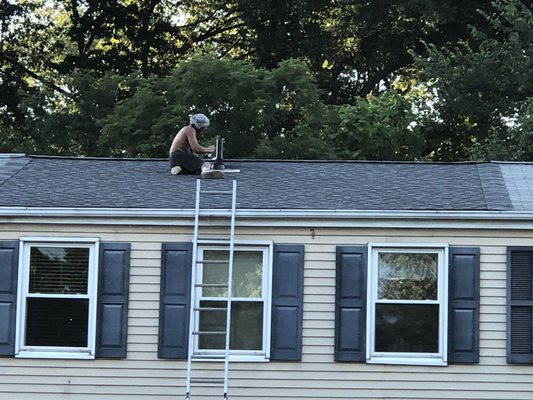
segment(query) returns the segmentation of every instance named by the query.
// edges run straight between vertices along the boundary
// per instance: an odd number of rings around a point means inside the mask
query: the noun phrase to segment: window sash
[[[234,254],[237,252],[262,252],[262,284],[261,297],[231,297],[231,302],[246,302],[263,303],[263,327],[262,348],[255,350],[243,350],[231,349],[230,354],[234,356],[253,356],[268,357],[269,344],[270,338],[270,311],[272,256],[271,246],[242,245],[240,244],[234,246]],[[194,355],[201,356],[218,355],[224,353],[224,350],[214,349],[199,349],[199,339],[197,335],[193,335],[194,347]],[[196,292],[194,307],[199,307],[200,301],[210,301],[227,302],[227,296],[214,297],[216,296],[202,296],[202,287],[195,288]],[[227,247],[212,245],[202,245],[198,247],[198,261],[203,260],[204,251],[228,251]],[[196,275],[196,282],[200,284],[203,282],[203,264],[199,261],[194,272]],[[196,318],[195,323],[194,330],[199,330],[199,318]],[[220,268],[227,268],[225,265]]]
[[[98,253],[99,243],[98,239],[91,239],[85,238],[75,239],[34,238],[21,238],[21,249],[19,259],[20,270],[19,272],[16,345],[15,353],[17,357],[24,357],[75,358],[94,358],[96,334],[97,279],[98,269]],[[27,320],[27,302],[29,298],[36,299],[52,299],[79,300],[84,299],[88,300],[87,342],[87,346],[78,347],[66,346],[31,346],[26,344]],[[87,294],[64,294],[56,293],[50,294],[29,292],[31,247],[84,248],[89,249],[87,285]]]
[[[447,313],[448,267],[446,261],[448,257],[448,247],[439,245],[431,247],[426,244],[420,245],[391,244],[385,245],[381,244],[377,245],[369,244],[368,271],[367,279],[369,288],[367,302],[368,309],[367,318],[367,362],[402,364],[425,364],[438,365],[446,363],[447,339]],[[439,305],[438,352],[433,353],[411,352],[379,352],[375,350],[376,342],[376,304],[415,305]],[[438,258],[437,299],[427,300],[407,300],[378,299],[378,258],[380,253],[437,254]]]

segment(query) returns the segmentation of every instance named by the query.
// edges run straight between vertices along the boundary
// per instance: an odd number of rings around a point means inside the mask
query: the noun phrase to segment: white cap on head
[[[207,128],[209,126],[210,122],[207,116],[201,113],[197,113],[199,114],[193,114],[190,118],[190,123],[191,125],[195,125],[196,128],[201,129]]]

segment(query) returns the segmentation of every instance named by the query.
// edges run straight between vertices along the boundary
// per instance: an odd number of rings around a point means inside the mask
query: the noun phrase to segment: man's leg
[[[182,167],[178,164],[180,164],[180,152],[176,151],[171,154],[170,155],[170,167],[171,167],[170,171],[172,175],[177,175],[182,171]]]

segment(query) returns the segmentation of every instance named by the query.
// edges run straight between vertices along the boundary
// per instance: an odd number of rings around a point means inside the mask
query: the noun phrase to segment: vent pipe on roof
[[[213,165],[213,169],[216,170],[224,170],[225,166],[223,160],[223,153],[224,139],[222,138],[218,138],[216,142],[216,150],[215,157]]]

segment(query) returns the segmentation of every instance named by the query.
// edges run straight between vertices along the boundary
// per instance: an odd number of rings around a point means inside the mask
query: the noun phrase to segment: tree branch
[[[370,93],[379,83],[381,81],[386,78],[392,73],[403,67],[404,65],[403,63],[397,62],[384,67],[380,70],[370,76],[367,81],[363,84],[362,88],[356,94],[361,97],[364,97]]]
[[[246,24],[241,22],[233,25],[223,27],[216,29],[210,30],[204,33],[193,38],[194,42],[199,42],[215,36],[219,34],[233,29],[238,28],[245,26],[246,26]]]
[[[31,77],[57,92],[62,94],[67,97],[71,99],[75,98],[74,94],[60,87],[47,78],[43,77],[29,69],[17,60],[4,54],[1,58],[8,62],[12,65],[22,70]]]

